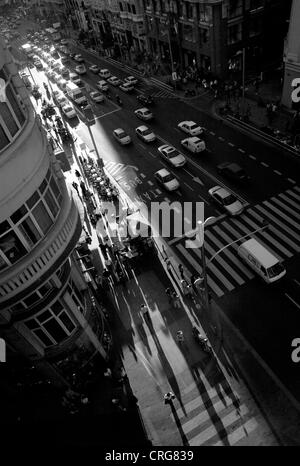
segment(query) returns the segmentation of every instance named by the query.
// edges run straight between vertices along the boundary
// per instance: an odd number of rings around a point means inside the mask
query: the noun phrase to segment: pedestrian
[[[75,174],[78,179],[81,178],[81,175],[79,171],[77,170],[75,170]]]
[[[175,396],[172,391],[168,392],[164,395],[164,403],[167,404],[171,404],[169,405],[173,404],[173,400],[175,399]]]
[[[87,193],[87,191],[85,185],[83,181],[82,182],[81,180],[80,185],[84,199],[86,197]]]
[[[165,290],[167,297],[168,295],[169,304],[171,304],[173,302],[172,297],[172,292],[170,288],[166,288],[166,290]]]
[[[74,181],[73,183],[72,181],[72,185],[73,187],[76,191],[79,196],[78,184]]]
[[[180,299],[176,292],[174,291],[173,291],[171,296],[172,298],[172,303],[174,308],[179,308],[181,307],[180,303]]]
[[[179,264],[178,268],[179,270],[181,279],[184,280],[185,278],[183,265],[181,264]]]
[[[148,305],[147,307],[145,304],[141,304],[141,308],[140,306],[141,312],[145,320],[146,321],[150,322],[151,318],[150,317]]]
[[[176,337],[177,343],[181,346],[184,342],[185,341],[183,333],[181,330],[178,330],[176,334]]]

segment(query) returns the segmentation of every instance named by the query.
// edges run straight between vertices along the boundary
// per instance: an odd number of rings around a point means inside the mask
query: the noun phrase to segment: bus
[[[60,32],[53,28],[47,28],[46,31],[47,35],[55,42],[59,41],[61,38]]]

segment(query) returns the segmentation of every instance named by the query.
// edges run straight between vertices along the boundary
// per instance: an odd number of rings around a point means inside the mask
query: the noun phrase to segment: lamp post
[[[205,220],[205,222],[199,221],[198,222],[200,242],[201,244],[201,253],[202,267],[204,290],[204,295],[205,309],[209,311],[209,299],[207,279],[207,275],[206,268],[213,260],[219,254],[233,244],[234,244],[245,238],[246,238],[265,229],[269,226],[265,220],[262,225],[262,226],[251,232],[227,244],[221,248],[214,254],[210,258],[207,262],[205,258],[204,237],[204,230],[205,224],[210,223],[215,220],[215,217],[210,217]]]

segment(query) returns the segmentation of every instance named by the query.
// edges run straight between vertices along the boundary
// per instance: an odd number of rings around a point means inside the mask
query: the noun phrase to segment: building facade
[[[10,351],[22,354],[38,368],[44,375],[60,385],[68,384],[77,370],[81,370],[97,356],[105,360],[107,356],[105,334],[109,332],[103,312],[98,305],[85,278],[83,263],[76,248],[82,231],[82,222],[73,192],[66,184],[62,171],[48,142],[39,117],[35,113],[27,91],[17,72],[16,67],[4,42],[0,42],[0,68],[1,88],[0,111],[0,336],[5,340]]]
[[[300,15],[300,5],[299,1],[294,0],[292,4],[288,34],[285,43],[283,60],[284,62],[284,77],[282,97],[282,104],[291,109],[294,108],[300,109],[300,105],[292,101],[291,95],[293,90],[292,81],[296,78],[300,78],[300,37],[299,33]]]

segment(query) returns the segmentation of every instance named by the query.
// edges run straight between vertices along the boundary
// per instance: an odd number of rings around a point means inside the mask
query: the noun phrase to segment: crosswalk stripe
[[[248,274],[248,271],[244,265],[238,258],[238,257],[231,253],[228,249],[224,249],[222,253],[226,255],[231,261],[233,263],[249,278],[252,278],[253,274]],[[219,249],[220,249],[225,246],[225,245],[220,242],[213,234],[210,230],[206,230],[205,236],[207,236],[212,239]],[[219,229],[221,233],[222,236],[222,231]]]
[[[229,445],[227,444],[233,445],[235,444],[245,437],[248,437],[250,433],[254,431],[258,426],[258,424],[254,418],[250,418],[237,429],[232,432],[226,436],[226,443],[221,440],[220,440],[216,443],[212,444],[212,446],[216,446]]]
[[[119,172],[120,172],[120,169],[121,171],[123,167],[122,164],[118,164],[118,165],[111,169],[110,172],[111,175],[114,176]]]
[[[279,205],[281,207],[287,212],[288,212],[295,218],[299,220],[300,220],[300,213],[295,212],[295,210],[291,208],[284,203],[278,199],[274,197],[272,197],[271,200],[275,203]]]
[[[218,435],[218,431],[214,424],[210,426],[192,438],[189,442],[190,446],[195,446],[200,445],[207,441],[214,436]],[[220,426],[223,430],[241,418],[237,416],[236,411],[232,411],[220,420]],[[242,416],[246,415],[248,413],[248,409],[245,405],[241,405],[239,412],[239,415]],[[184,431],[184,424],[183,429]]]
[[[216,277],[222,282],[229,291],[231,291],[235,288],[223,274],[223,273],[219,271],[215,265],[211,262],[209,262],[207,261],[206,265],[207,267],[214,275]],[[199,250],[197,249],[194,250],[195,254],[200,258],[201,261],[201,254]],[[209,276],[209,271],[208,274]]]
[[[198,413],[190,419],[182,424],[183,429],[185,434],[188,434],[196,428],[200,427],[201,425],[210,420],[211,416],[210,409],[208,406],[207,410],[203,411],[203,410]],[[223,400],[219,399],[217,402],[212,403],[211,411],[213,411],[214,415],[219,414],[220,419],[220,423],[222,423],[222,419],[221,415],[222,411],[225,411],[231,408],[235,411],[235,417],[237,417],[236,412],[236,408],[233,407],[232,400],[230,400],[228,405],[224,404]],[[209,402],[206,404],[210,404]],[[204,408],[205,410],[205,405]]]
[[[284,223],[280,221],[280,220],[270,213],[263,207],[259,205],[257,205],[254,207],[266,217],[273,221],[276,225],[277,227],[281,227],[282,229],[288,233],[295,239],[298,241],[300,241],[300,236],[298,235],[290,228]],[[252,209],[249,209],[249,211],[252,211]]]
[[[162,194],[162,191],[160,189],[156,188],[155,191],[157,194]]]
[[[290,257],[294,254],[288,250],[280,243],[273,237],[271,236],[264,230],[264,231],[260,233],[263,237],[273,245],[285,255],[288,257]],[[254,222],[250,219],[246,217],[243,219],[254,229],[260,228],[259,227],[259,225]]]
[[[289,197],[282,193],[278,195],[280,196],[279,197],[283,199],[286,202],[294,207],[295,209],[300,210],[300,204],[295,202],[289,198]]]
[[[106,169],[107,168],[110,169],[111,167],[115,166],[115,162],[111,162],[111,160],[109,163],[107,160],[104,164]]]
[[[300,224],[291,219],[290,217],[285,214],[279,209],[274,206],[269,202],[268,201],[264,201],[263,204],[273,211],[278,215],[285,220],[291,225],[295,227],[299,232],[300,230]]]
[[[244,284],[245,282],[232,268],[220,255],[217,255],[214,259],[214,261],[217,261],[225,270],[229,272],[236,282],[240,285]],[[214,251],[212,247],[209,245],[207,241],[205,243],[205,248],[212,256],[218,251]],[[205,235],[206,236],[208,236],[208,230]]]
[[[297,186],[295,186],[294,189],[298,191],[299,192],[300,192],[300,188]]]
[[[178,244],[176,247],[181,253],[188,261],[198,273],[202,274],[202,268],[199,264],[188,252],[184,247],[182,244]],[[214,292],[218,297],[222,296],[224,293],[218,285],[208,276],[207,278],[208,280],[208,285]]]
[[[146,178],[146,175],[142,173],[140,173],[141,178],[144,178],[142,179]]]
[[[300,196],[299,196],[296,194],[291,190],[287,190],[286,192],[291,195],[291,196],[299,201],[300,201]]]
[[[273,246],[272,248],[265,243],[261,238],[259,238],[257,234],[252,234],[251,237],[255,238],[267,249],[275,255],[279,260],[283,260],[283,259],[277,252],[273,250]],[[245,234],[251,233],[252,231],[252,229],[250,229],[243,225],[239,220],[235,219],[233,219],[234,224],[240,228]]]

